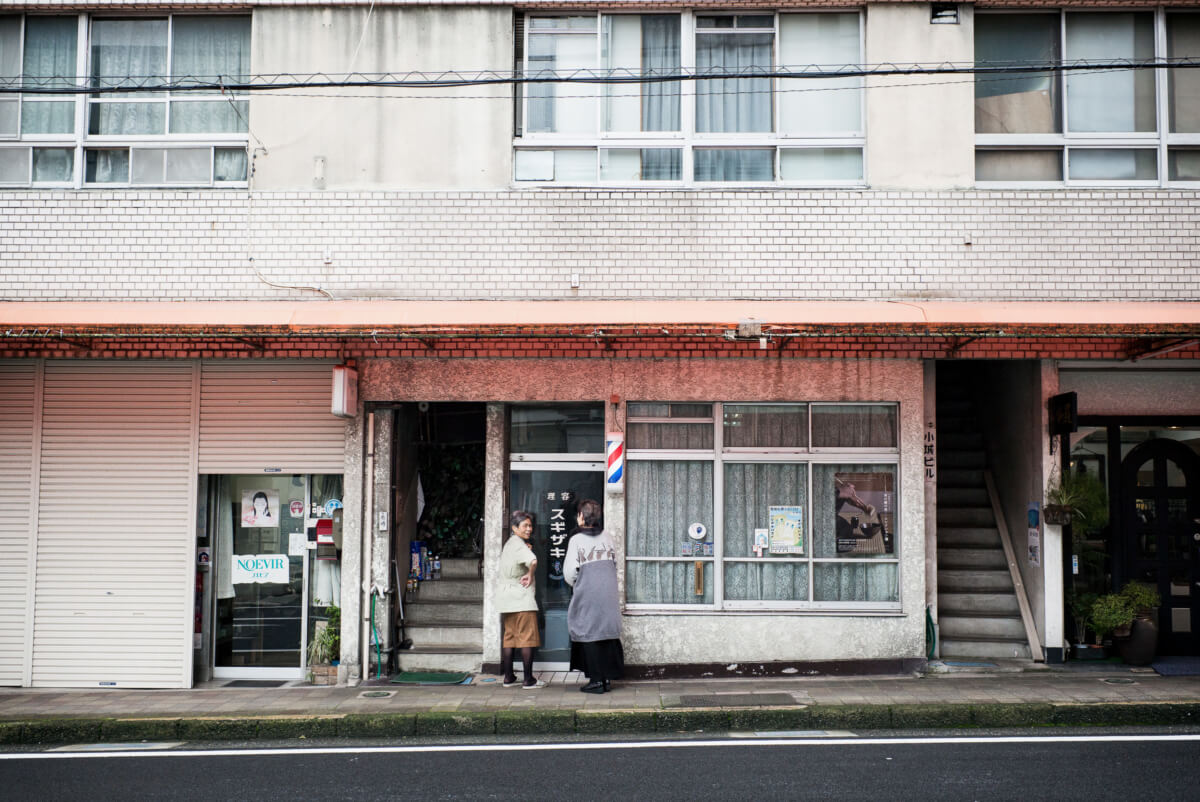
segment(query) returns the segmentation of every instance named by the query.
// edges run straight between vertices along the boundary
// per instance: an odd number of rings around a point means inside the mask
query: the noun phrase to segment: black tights
[[[503,647],[502,652],[503,679],[510,682],[515,680],[514,667],[514,647]],[[533,682],[533,663],[534,647],[520,647],[525,683]]]

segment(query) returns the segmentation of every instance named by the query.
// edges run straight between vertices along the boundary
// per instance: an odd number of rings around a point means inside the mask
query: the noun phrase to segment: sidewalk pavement
[[[1007,672],[947,673],[887,676],[642,680],[615,683],[610,694],[580,694],[581,677],[558,672],[539,675],[549,683],[542,689],[503,688],[497,676],[473,675],[467,685],[410,686],[370,683],[357,687],[316,687],[297,682],[274,688],[232,688],[219,681],[188,690],[0,689],[0,744],[120,742],[177,740],[196,741],[350,737],[394,738],[429,736],[548,733],[619,734],[744,731],[754,732],[1053,726],[1200,725],[1200,676],[1164,677],[1149,669],[1090,665]]]

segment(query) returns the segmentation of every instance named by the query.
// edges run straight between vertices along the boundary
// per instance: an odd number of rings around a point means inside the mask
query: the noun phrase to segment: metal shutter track
[[[192,572],[192,418],[193,370],[190,363],[130,363],[70,362],[45,365],[32,685],[90,687],[106,683],[142,687],[180,687],[189,668],[191,611],[181,587]]]
[[[29,580],[29,555],[33,486],[36,362],[28,361],[20,363],[0,363],[0,510],[4,511],[0,518],[0,685],[21,685],[24,671]]]
[[[344,472],[345,421],[331,414],[331,365],[321,363],[237,362],[204,362],[201,373],[199,473],[211,474],[261,473],[266,469],[277,469],[282,473],[307,473],[340,474]]]

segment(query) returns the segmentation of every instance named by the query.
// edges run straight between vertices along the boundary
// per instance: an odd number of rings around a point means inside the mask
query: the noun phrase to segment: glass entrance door
[[[510,474],[510,509],[530,511],[535,517],[535,531],[531,540],[538,563],[536,574],[536,588],[542,644],[536,655],[537,667],[542,670],[565,670],[569,664],[570,648],[566,618],[572,590],[563,580],[563,564],[568,540],[576,528],[576,515],[579,502],[588,498],[604,503],[604,471],[602,462],[513,462]]]

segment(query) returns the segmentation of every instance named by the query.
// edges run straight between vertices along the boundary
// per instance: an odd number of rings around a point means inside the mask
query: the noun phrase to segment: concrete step
[[[977,431],[959,431],[943,432],[939,431],[937,441],[938,449],[965,450],[982,450],[984,446],[982,435]]]
[[[940,654],[943,659],[969,659],[973,658],[992,659],[1031,659],[1032,655],[1026,641],[978,640],[955,638],[941,641]]]
[[[939,611],[939,630],[943,639],[969,638],[991,640],[998,639],[1024,641],[1025,637],[1024,627],[1019,616],[996,616],[980,614],[962,615],[948,615]]]
[[[482,665],[482,650],[469,646],[453,647],[449,646],[429,647],[415,647],[407,650],[397,650],[398,668],[402,671],[449,671],[476,672],[480,670]]]
[[[938,602],[939,619],[944,615],[953,615],[957,613],[977,613],[1003,615],[1019,615],[1019,605],[1015,594],[1011,592],[998,592],[994,593],[982,592],[964,592],[944,591],[939,585]]]
[[[984,473],[982,469],[945,468],[939,465],[937,475],[937,482],[939,491],[945,488],[956,487],[985,488]]]
[[[479,558],[454,558],[452,559],[442,559],[442,579],[479,579]]]
[[[937,511],[937,523],[940,529],[942,526],[955,527],[995,527],[995,519],[991,506],[962,507],[946,506],[939,504]]]
[[[415,647],[456,646],[469,647],[482,652],[482,626],[478,623],[436,624],[426,625],[408,623],[404,629],[405,636],[411,639]]]
[[[938,592],[967,592],[980,593],[1003,592],[1014,593],[1011,577],[1007,569],[997,570],[969,569],[965,570],[938,569]]]
[[[945,505],[951,507],[965,506],[970,507],[990,505],[990,500],[985,487],[939,487],[937,491],[937,502],[939,506]]]
[[[957,547],[992,548],[1002,548],[998,529],[991,527],[945,527],[939,526],[937,530],[937,543],[939,548],[944,546]]]
[[[937,454],[937,464],[939,469],[982,469],[986,467],[986,454],[981,450],[963,450],[939,448]]]
[[[416,598],[416,602],[433,601],[481,601],[483,592],[483,581],[479,579],[448,579],[444,578],[439,580],[428,580],[420,582]]]
[[[939,543],[937,554],[939,568],[950,570],[965,569],[1007,569],[1008,564],[1003,551],[1000,547],[988,548],[949,547]]]
[[[412,625],[423,625],[443,623],[473,623],[478,625],[482,622],[483,610],[482,600],[474,601],[432,601],[423,599],[409,603],[404,606],[405,623]]]

